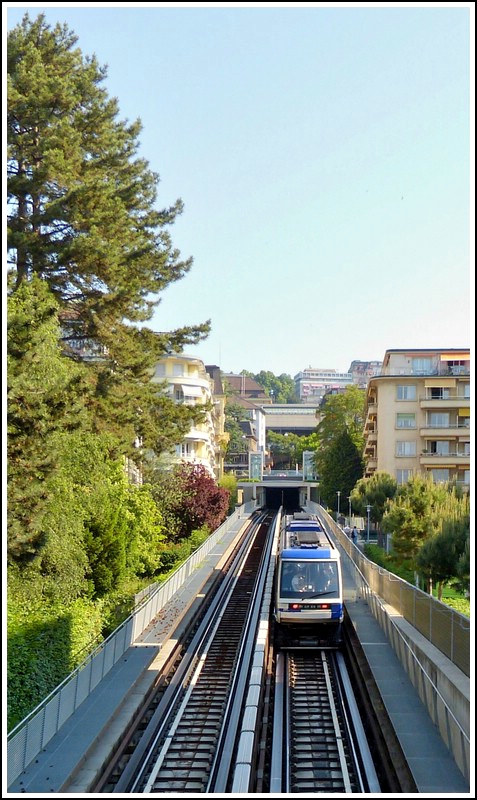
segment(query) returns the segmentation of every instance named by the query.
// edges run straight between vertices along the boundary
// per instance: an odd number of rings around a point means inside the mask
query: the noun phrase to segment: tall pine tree
[[[106,69],[76,47],[77,37],[64,25],[48,26],[42,14],[34,22],[27,16],[9,33],[7,55],[8,229],[9,291],[13,293],[35,274],[44,280],[59,303],[64,339],[99,347],[104,357],[91,365],[92,405],[99,428],[112,426],[123,431],[125,446],[131,445],[138,433],[151,448],[161,444],[156,425],[166,416],[177,421],[180,429],[187,428],[192,411],[174,408],[169,398],[157,399],[158,386],[150,387],[151,367],[168,350],[180,352],[185,345],[197,343],[209,334],[210,322],[158,334],[141,324],[150,319],[160,301],[159,292],[188,273],[193,259],[181,260],[179,251],[173,247],[168,228],[182,211],[182,200],[163,210],[155,209],[159,177],[138,154],[141,121],[130,123],[118,119],[118,102],[105,91]]]

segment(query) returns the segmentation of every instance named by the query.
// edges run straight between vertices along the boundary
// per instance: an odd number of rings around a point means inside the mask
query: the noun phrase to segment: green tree
[[[381,520],[390,500],[396,495],[397,489],[397,482],[389,473],[377,472],[369,478],[363,478],[359,479],[351,493],[351,500],[354,511],[356,515],[366,516],[366,506],[370,504],[370,519],[374,522],[380,524]]]
[[[437,585],[438,593],[438,599],[442,600],[442,594],[445,583],[459,576],[462,561],[465,556],[467,544],[469,540],[469,517],[458,520],[444,520],[441,532],[426,539],[419,550],[416,557],[416,565],[418,570],[428,581],[428,591],[432,592],[433,585]]]
[[[384,532],[392,534],[392,543],[393,551],[402,563],[407,562],[413,569],[417,570],[416,558],[425,541],[442,532],[446,520],[457,522],[468,514],[468,495],[461,496],[454,487],[440,483],[435,483],[429,478],[416,474],[405,484],[399,486],[394,498],[389,504],[382,518],[382,527]]]
[[[224,428],[225,432],[229,434],[229,438],[226,449],[226,457],[233,453],[245,452],[247,449],[247,444],[244,437],[244,433],[240,423],[246,420],[245,412],[242,406],[232,400],[227,400],[225,407],[225,419]]]
[[[279,376],[274,375],[271,371],[262,371],[254,375],[245,371],[245,374],[254,379],[267,393],[273,400],[274,403],[284,404],[300,402],[296,393],[294,381],[290,375],[283,373]]]
[[[280,434],[270,430],[267,433],[267,447],[272,454],[274,467],[277,469],[293,469],[296,463],[300,463],[299,458],[302,451],[300,448],[300,436],[292,433]]]
[[[171,398],[157,399],[158,387],[150,388],[152,366],[165,351],[180,352],[185,345],[197,343],[209,334],[210,322],[158,334],[141,324],[150,319],[160,300],[158,293],[190,271],[192,259],[181,261],[179,251],[173,247],[168,229],[183,209],[182,200],[163,210],[155,210],[159,177],[138,154],[141,123],[118,120],[118,101],[108,97],[102,84],[107,74],[94,57],[84,57],[76,46],[77,38],[65,25],[47,26],[43,14],[33,21],[26,15],[7,37],[7,161],[9,288],[14,293],[35,274],[49,286],[60,306],[64,341],[97,348],[103,357],[88,367],[97,430],[115,426],[134,457],[133,442],[139,435],[146,446],[159,447],[165,443],[154,433],[166,407],[167,415],[179,419],[186,412],[174,410]]]
[[[50,491],[48,480],[58,469],[57,432],[71,434],[77,430],[88,430],[90,422],[86,408],[89,394],[84,368],[63,357],[59,343],[58,307],[45,282],[35,276],[22,282],[17,291],[8,297],[7,352],[7,396],[8,552],[9,558],[22,559],[34,556],[45,537],[43,519]]]
[[[325,451],[328,446],[332,444],[335,438],[345,430],[361,452],[364,444],[363,429],[365,414],[365,391],[355,385],[346,386],[344,393],[328,396],[321,410],[321,420],[318,424],[317,429],[320,445],[320,451]]]
[[[237,502],[238,496],[237,480],[234,474],[224,474],[218,482],[219,487],[225,489],[229,494],[229,498],[228,513],[232,513],[234,510]]]
[[[328,444],[324,453],[320,452],[318,461],[319,465],[320,493],[321,498],[329,507],[337,509],[338,491],[343,500],[350,495],[352,490],[363,471],[363,463],[361,455],[349,433],[344,430],[334,438],[333,442]]]

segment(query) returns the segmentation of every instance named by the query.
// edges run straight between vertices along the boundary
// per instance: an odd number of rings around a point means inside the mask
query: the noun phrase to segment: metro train
[[[338,648],[341,643],[341,632],[343,617],[343,586],[340,555],[339,550],[316,517],[303,512],[282,516],[279,548],[276,566],[274,614],[277,625],[278,642],[280,646]]]

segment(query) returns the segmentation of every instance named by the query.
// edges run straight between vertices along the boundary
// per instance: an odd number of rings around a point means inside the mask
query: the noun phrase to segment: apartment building
[[[207,412],[205,421],[192,427],[182,442],[177,444],[174,451],[168,454],[162,454],[160,462],[167,466],[177,463],[185,462],[204,466],[212,477],[218,480],[222,477],[223,461],[223,451],[226,437],[224,433],[225,413],[224,415],[225,395],[218,385],[219,371],[217,367],[211,366],[207,368],[200,359],[184,354],[170,354],[162,358],[156,365],[152,382],[166,382],[168,392],[175,402],[191,405],[204,404],[210,401],[212,410]]]
[[[366,464],[365,477],[371,477],[376,471],[390,473],[400,485],[416,474],[428,475],[436,482],[452,481],[469,488],[470,478],[470,349],[386,350],[380,374],[370,378],[367,389],[364,456]]]

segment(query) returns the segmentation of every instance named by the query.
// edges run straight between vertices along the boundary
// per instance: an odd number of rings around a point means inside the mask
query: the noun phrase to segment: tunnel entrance
[[[281,506],[288,508],[300,508],[300,491],[298,487],[265,487],[265,504],[267,508],[273,509],[277,509]]]

